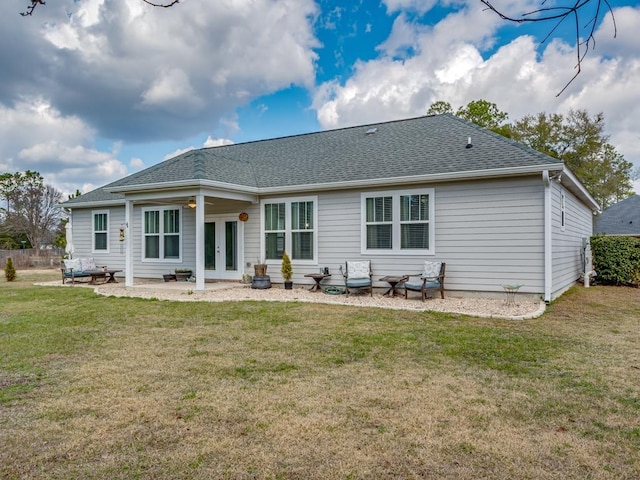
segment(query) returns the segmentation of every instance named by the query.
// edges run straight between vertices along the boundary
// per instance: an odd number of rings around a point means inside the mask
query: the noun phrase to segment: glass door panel
[[[241,226],[238,220],[221,217],[213,221],[206,222],[204,231],[205,237],[204,257],[206,278],[213,279],[241,279],[242,275],[241,266],[242,262],[240,245],[241,239]],[[214,220],[212,216],[210,220]]]

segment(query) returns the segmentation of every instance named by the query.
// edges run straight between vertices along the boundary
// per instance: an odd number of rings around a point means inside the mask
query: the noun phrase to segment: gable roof
[[[640,195],[633,195],[609,207],[605,210],[595,219],[594,226],[594,233],[613,235],[629,235],[640,236]]]
[[[122,193],[174,185],[200,185],[206,181],[254,193],[271,193],[304,186],[333,187],[361,182],[380,183],[385,180],[421,177],[427,180],[449,179],[536,172],[544,169],[562,170],[563,162],[449,114],[443,114],[367,125],[189,151],[64,203],[66,207],[83,203],[123,199]],[[469,138],[473,147],[466,148]]]

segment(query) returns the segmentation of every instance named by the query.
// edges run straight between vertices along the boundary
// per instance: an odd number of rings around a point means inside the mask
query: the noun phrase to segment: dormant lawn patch
[[[550,306],[543,317],[526,321],[491,320],[457,315],[312,304],[267,302],[185,303],[96,296],[91,290],[31,287],[36,278],[19,271],[18,283],[0,283],[0,478],[383,478],[638,478],[640,474],[640,292],[636,289],[593,287],[575,289]]]

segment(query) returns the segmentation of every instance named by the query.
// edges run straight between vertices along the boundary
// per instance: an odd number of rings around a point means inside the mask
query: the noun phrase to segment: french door
[[[238,280],[242,278],[242,262],[240,245],[242,236],[242,224],[237,219],[237,217],[219,217],[207,217],[205,224],[205,249],[204,247],[205,278],[212,279]]]

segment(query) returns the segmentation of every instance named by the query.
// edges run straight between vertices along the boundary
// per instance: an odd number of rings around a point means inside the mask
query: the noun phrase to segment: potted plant
[[[254,272],[255,276],[259,277],[263,277],[266,276],[267,266],[265,263],[261,262],[258,259],[258,261],[254,266]]]
[[[179,281],[184,280],[188,280],[192,275],[192,270],[187,268],[183,268],[185,269],[175,269],[176,280]]]
[[[291,279],[293,274],[292,264],[290,258],[286,252],[284,252],[282,258],[281,272],[284,280],[285,289],[292,289],[292,283]]]

